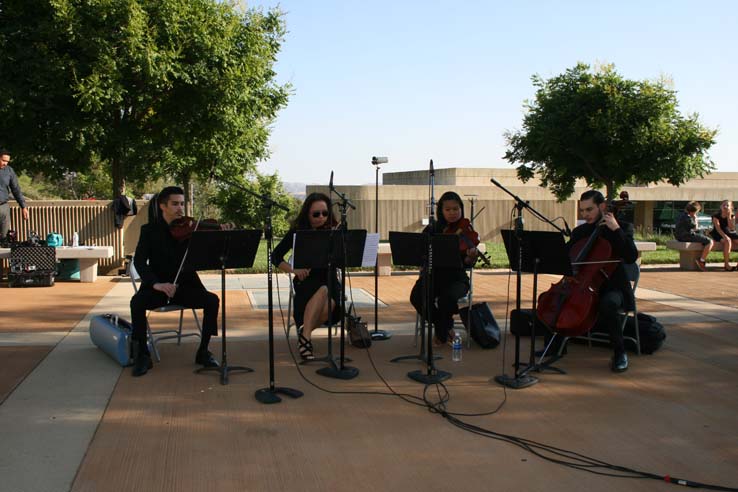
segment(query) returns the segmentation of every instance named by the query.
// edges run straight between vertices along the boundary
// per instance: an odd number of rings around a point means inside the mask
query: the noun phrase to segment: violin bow
[[[173,284],[178,288],[178,280],[187,257],[189,250],[190,245],[188,241],[188,243],[185,252],[181,261],[174,279]],[[197,221],[193,230],[193,232],[197,231],[202,217],[199,217]],[[168,297],[167,305],[169,305],[173,297]]]

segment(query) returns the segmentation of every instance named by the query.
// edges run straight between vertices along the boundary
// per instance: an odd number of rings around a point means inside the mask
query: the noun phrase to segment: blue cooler
[[[47,246],[54,247],[60,247],[64,245],[64,240],[62,235],[58,233],[49,233],[46,237],[46,242]]]
[[[79,259],[63,259],[58,262],[56,280],[80,280],[80,266]]]

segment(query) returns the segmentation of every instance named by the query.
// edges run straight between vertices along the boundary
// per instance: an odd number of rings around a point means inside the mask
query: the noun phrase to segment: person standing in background
[[[18,179],[13,169],[8,165],[11,159],[9,150],[4,149],[0,149],[0,237],[6,237],[10,228],[10,207],[8,202],[10,198],[10,192],[22,209],[22,215],[24,220],[29,220],[29,212],[19,185]]]

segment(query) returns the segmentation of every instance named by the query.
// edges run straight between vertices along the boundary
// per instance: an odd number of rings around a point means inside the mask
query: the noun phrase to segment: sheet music
[[[377,260],[379,240],[379,233],[367,233],[364,248],[362,262],[362,267],[371,267],[375,266]]]

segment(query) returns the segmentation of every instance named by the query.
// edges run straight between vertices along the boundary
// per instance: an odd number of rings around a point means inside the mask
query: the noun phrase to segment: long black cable
[[[738,488],[702,483],[666,475],[662,475],[613,464],[583,454],[520,437],[500,433],[460,420],[458,416],[484,416],[498,413],[508,398],[504,387],[504,399],[496,409],[490,412],[474,414],[470,414],[449,412],[446,407],[451,397],[447,387],[443,383],[429,384],[424,387],[422,398],[404,393],[397,393],[380,373],[374,362],[369,349],[365,347],[370,362],[376,374],[390,392],[370,391],[339,391],[323,388],[306,377],[300,367],[290,344],[279,292],[279,281],[277,276],[277,294],[280,313],[290,355],[302,379],[312,386],[321,391],[332,394],[359,394],[389,396],[395,396],[413,405],[426,407],[430,412],[438,414],[451,424],[470,433],[512,444],[548,462],[597,475],[617,478],[650,479],[693,488],[733,492],[738,492]],[[434,386],[439,399],[435,402],[428,399],[428,392]],[[508,277],[507,310],[510,300],[511,272],[509,270]],[[506,336],[503,342],[503,368],[505,358]],[[351,300],[353,304],[353,294],[351,290],[351,279],[348,275]],[[506,334],[508,321],[506,316],[505,329]]]

